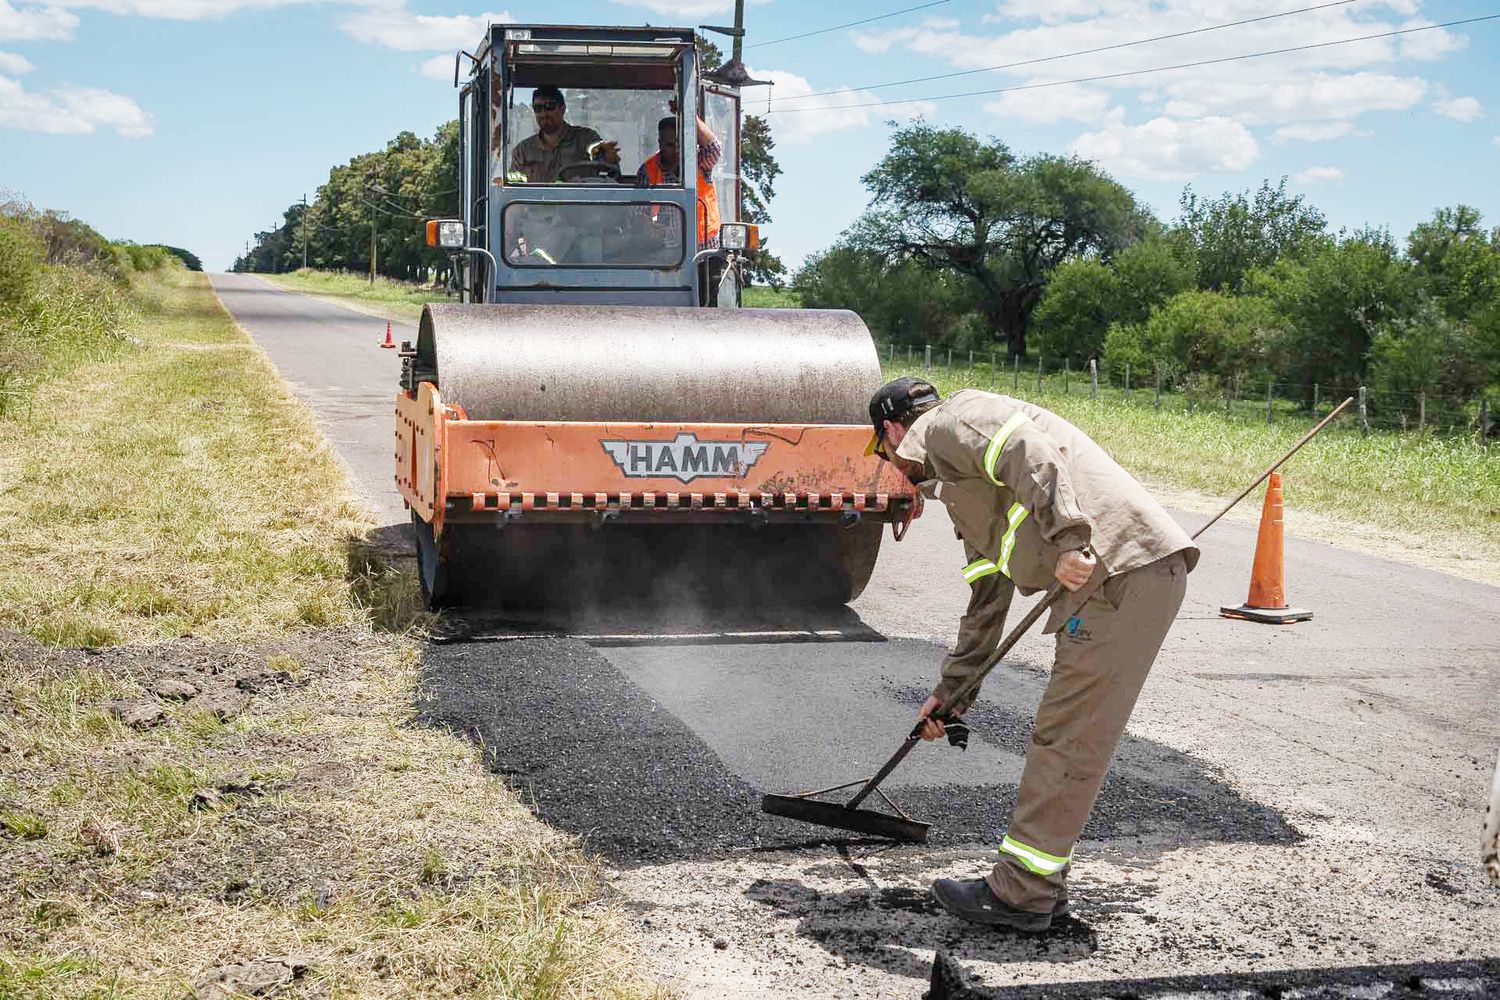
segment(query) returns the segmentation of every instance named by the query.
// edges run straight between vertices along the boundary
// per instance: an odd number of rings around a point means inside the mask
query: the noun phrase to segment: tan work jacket
[[[1182,550],[1190,571],[1200,555],[1193,542],[1141,485],[1080,430],[1054,413],[1017,399],[976,390],[960,390],[914,421],[896,451],[904,458],[923,463],[930,478],[920,486],[925,496],[943,503],[966,550],[965,580],[971,585],[971,600],[953,653],[945,660],[939,692],[950,690],[976,670],[998,643],[1014,587],[1026,595],[1051,586],[1059,554],[1087,546],[1099,560],[1098,576],[1120,575]],[[1052,612],[1045,631],[1056,632],[1079,608],[1065,597]]]

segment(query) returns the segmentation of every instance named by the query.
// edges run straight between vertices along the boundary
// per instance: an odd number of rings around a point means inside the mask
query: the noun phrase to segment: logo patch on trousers
[[[1065,628],[1066,633],[1069,637],[1082,641],[1087,641],[1091,636],[1090,631],[1082,627],[1083,623],[1082,617],[1074,616],[1067,621]]]

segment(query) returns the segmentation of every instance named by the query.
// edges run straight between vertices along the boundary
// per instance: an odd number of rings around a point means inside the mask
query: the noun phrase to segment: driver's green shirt
[[[510,170],[524,173],[528,182],[539,183],[553,182],[562,168],[572,163],[590,161],[589,146],[602,141],[598,133],[591,128],[564,123],[561,137],[555,148],[549,149],[543,146],[539,133],[521,140],[513,150]]]

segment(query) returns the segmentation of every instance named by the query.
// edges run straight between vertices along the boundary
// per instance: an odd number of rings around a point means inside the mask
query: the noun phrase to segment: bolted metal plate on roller
[[[852,311],[765,309],[720,310],[684,307],[488,304],[433,304],[424,308],[419,330],[416,364],[420,376],[433,378],[446,401],[458,404],[475,420],[658,421],[851,424],[867,422],[869,397],[882,381],[877,351],[863,322]]]

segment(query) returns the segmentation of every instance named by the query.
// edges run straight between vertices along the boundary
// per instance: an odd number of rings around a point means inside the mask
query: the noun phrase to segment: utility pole
[[[308,206],[306,194],[302,198],[302,205],[304,210],[301,217],[302,240],[303,244],[302,265],[303,270],[307,270],[308,264],[307,216]]]
[[[371,223],[370,275],[369,281],[372,287],[375,281],[377,263],[376,254],[376,220],[372,214]]]

